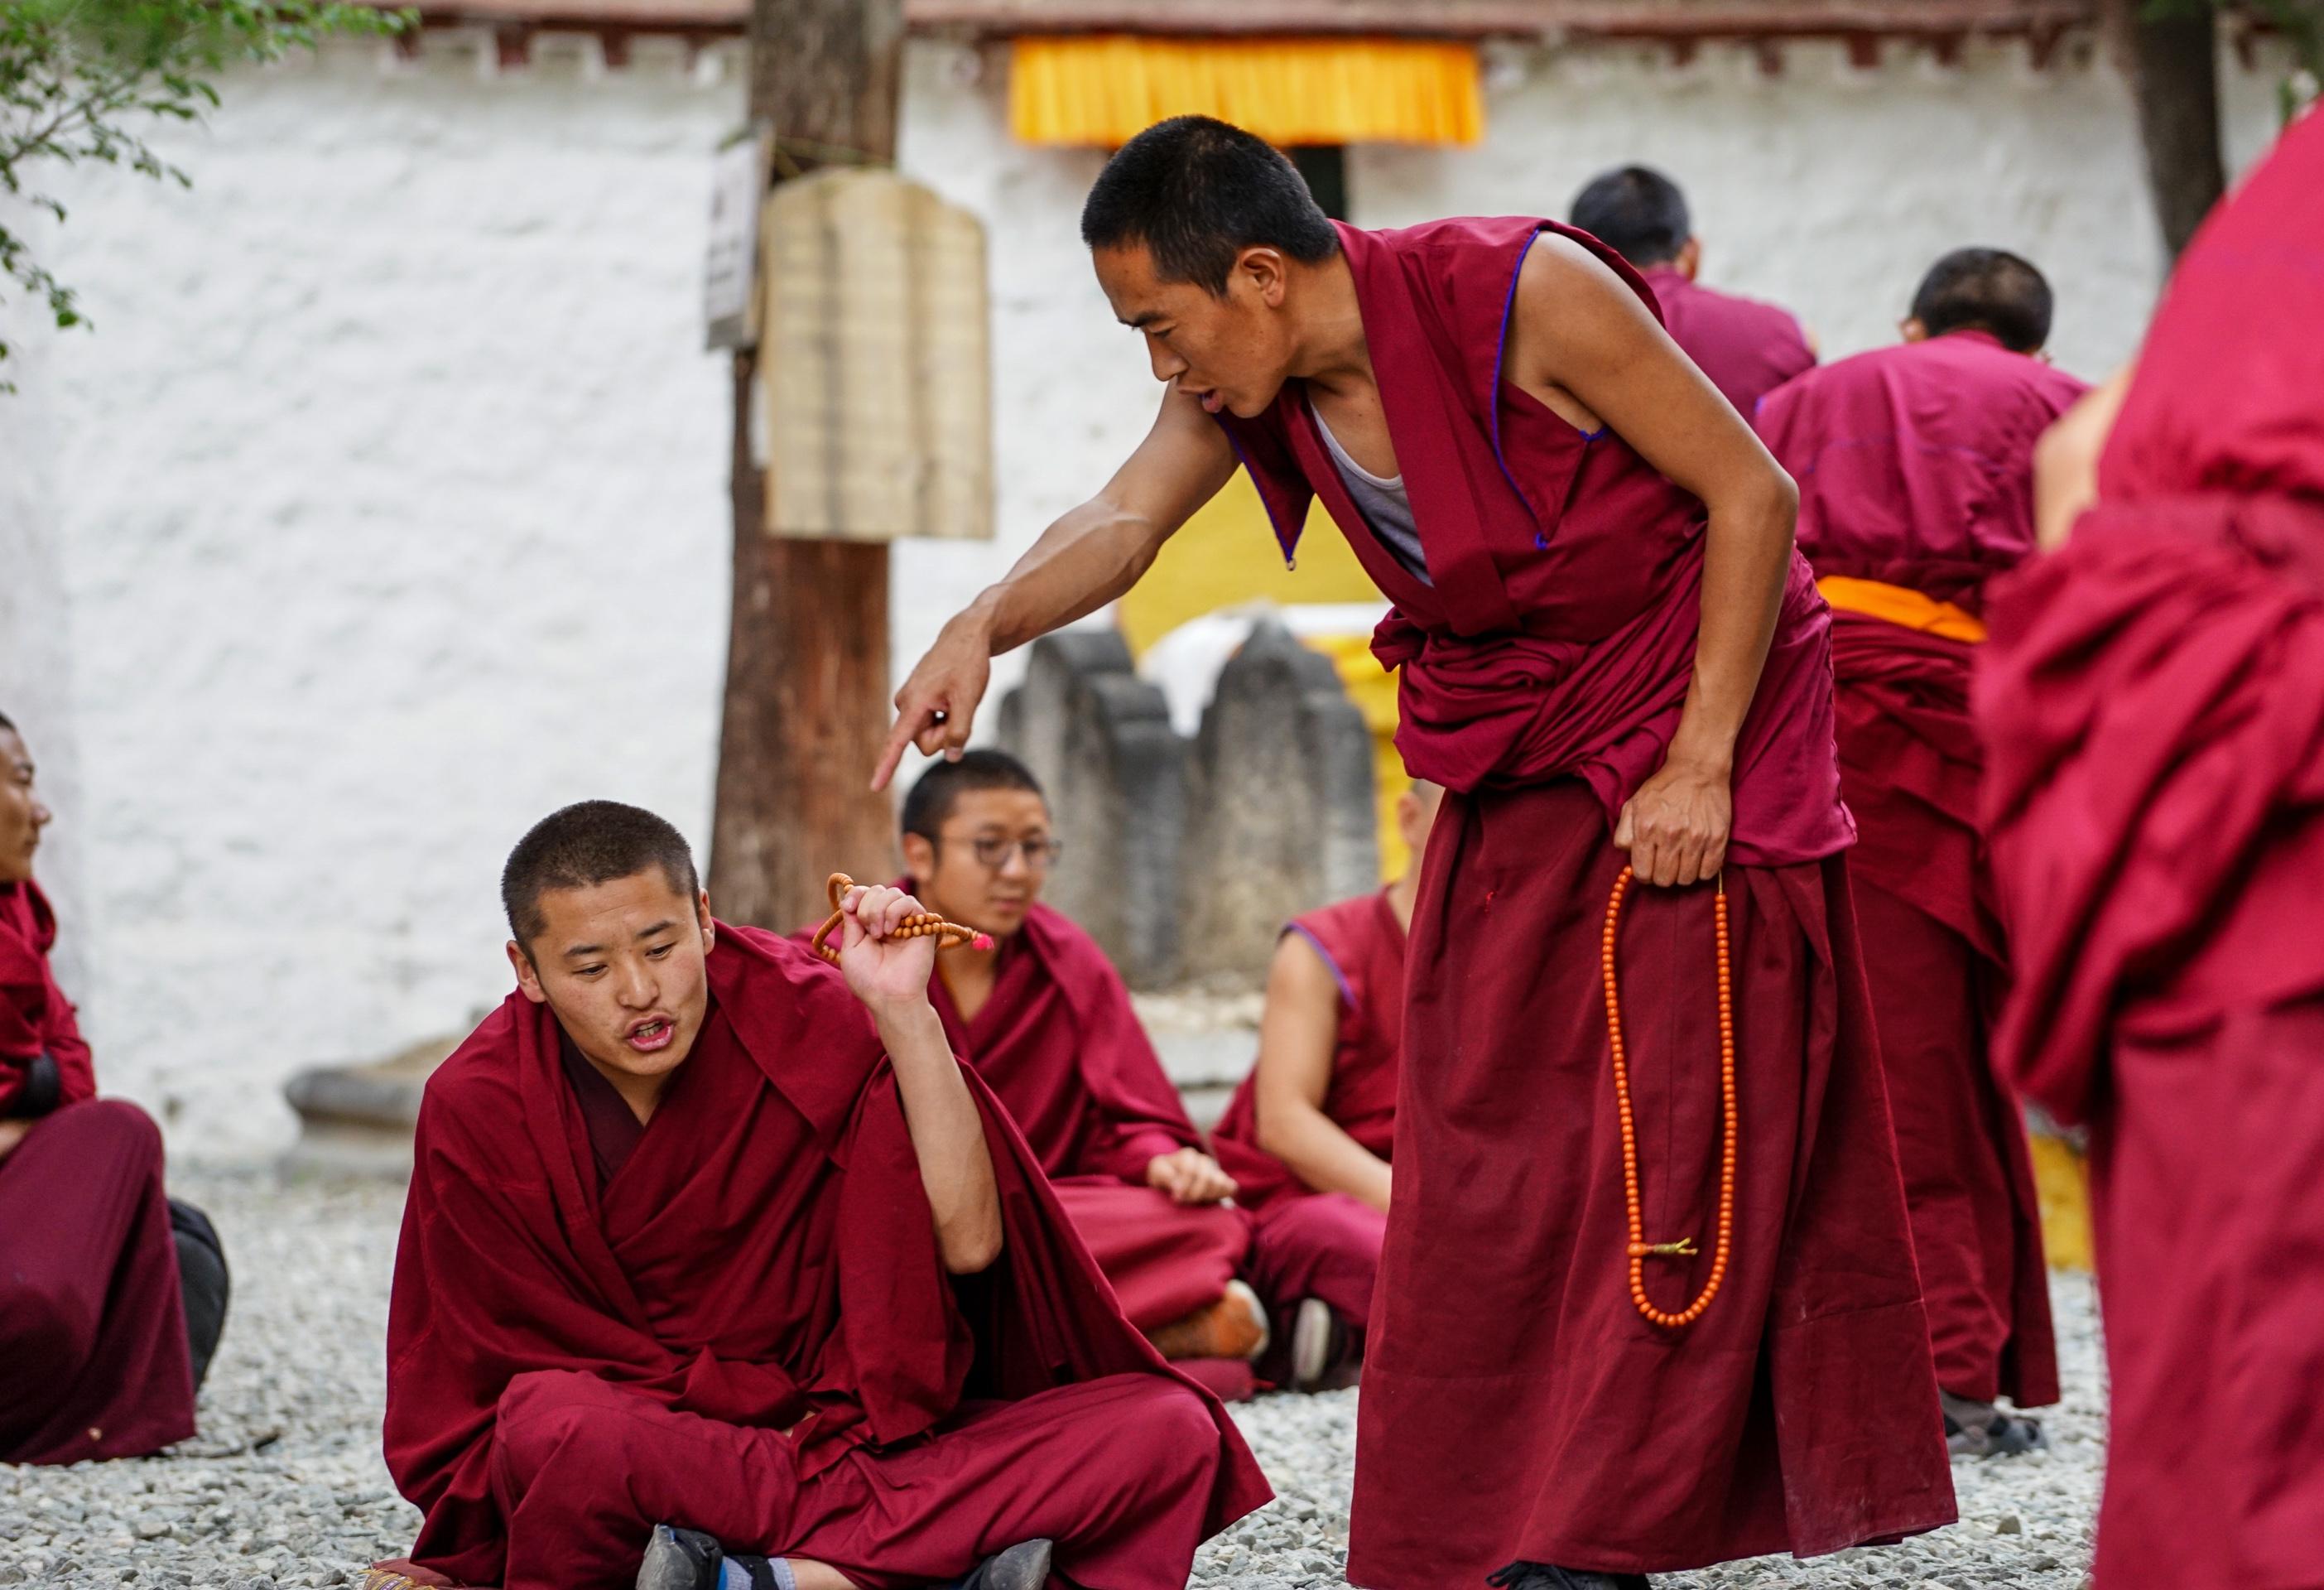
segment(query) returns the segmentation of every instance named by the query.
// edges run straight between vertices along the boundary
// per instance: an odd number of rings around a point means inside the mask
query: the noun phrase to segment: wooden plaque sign
[[[766,451],[768,533],[783,537],[882,541],[907,536],[989,539],[992,533],[990,362],[983,234],[976,217],[888,171],[830,171],[776,185],[765,203],[761,236],[763,287],[759,364]]]

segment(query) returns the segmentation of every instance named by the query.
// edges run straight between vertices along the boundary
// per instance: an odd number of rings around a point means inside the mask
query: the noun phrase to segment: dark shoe
[[[2018,1455],[2048,1447],[2047,1437],[2037,1420],[2000,1411],[1989,1404],[1940,1392],[1949,1451],[1951,1455],[1980,1457]]]
[[[202,1210],[174,1197],[167,1202],[178,1261],[194,1386],[198,1391],[204,1382],[221,1336],[230,1298],[230,1275],[216,1229]]]
[[[720,1590],[724,1565],[730,1561],[748,1573],[753,1590],[779,1590],[782,1581],[770,1560],[764,1557],[726,1552],[715,1539],[704,1532],[663,1524],[655,1526],[636,1581],[636,1590]]]
[[[1649,1582],[1644,1575],[1603,1573],[1563,1568],[1551,1565],[1517,1561],[1487,1577],[1487,1584],[1506,1590],[1650,1590]]]
[[[958,1582],[951,1590],[1041,1590],[1048,1584],[1054,1548],[1052,1540],[1041,1539],[1020,1543],[990,1558],[964,1579]]]

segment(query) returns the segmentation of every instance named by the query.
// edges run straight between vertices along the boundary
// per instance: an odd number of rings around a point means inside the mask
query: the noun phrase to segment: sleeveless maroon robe
[[[995,986],[973,1021],[963,1018],[937,969],[929,993],[952,1042],[1008,1108],[1135,1326],[1149,1331],[1218,1300],[1250,1253],[1249,1218],[1225,1204],[1185,1207],[1144,1182],[1151,1159],[1203,1142],[1137,1018],[1119,974],[1093,939],[1062,914],[1038,903],[1001,954]]]
[[[195,1396],[177,1260],[163,1183],[161,1134],[142,1110],[124,1100],[97,1100],[90,1053],[49,964],[56,920],[37,884],[0,885],[0,1118],[21,1114],[28,1065],[46,1052],[58,1065],[59,1101],[0,1161],[0,1463],[59,1464],[151,1454],[195,1434]]]
[[[2098,1271],[2111,1384],[2109,1456],[2092,1575],[2095,1590],[2141,1590],[2163,1579],[2189,1590],[2282,1590],[2316,1584],[2324,1523],[2323,1204],[2315,1179],[2324,1146],[2324,119],[2301,121],[2194,238],[2166,290],[2099,469],[2099,497],[2062,550],[1997,583],[1975,703],[1990,764],[1987,815],[2017,977],[1996,1046],[2002,1068],[2061,1119],[2089,1123]]]
[[[1863,834],[1849,867],[1865,940],[1880,948],[1868,967],[1940,1384],[1960,1397],[2031,1406],[2056,1400],[2059,1387],[2038,1200],[2021,1111],[1991,1067],[1988,1039],[2007,977],[2006,946],[1992,905],[1976,809],[1982,763],[1967,707],[1974,644],[1846,609],[1835,615],[1834,654],[1842,789]],[[1975,329],[1842,359],[1794,381],[1760,405],[1759,433],[1801,487],[1800,547],[1820,575],[1882,581],[1979,614],[1986,578],[2014,566],[2033,550],[2032,451],[2038,436],[2086,390],[2084,384]]]
[[[1001,1187],[1006,1250],[991,1271],[956,1280],[944,1274],[899,1095],[866,1017],[829,967],[773,936],[722,925],[710,964],[713,1016],[648,1124],[604,1181],[552,1013],[514,994],[429,1080],[391,1301],[385,1457],[399,1487],[426,1515],[412,1558],[438,1578],[527,1590],[612,1590],[633,1580],[649,1528],[662,1520],[706,1530],[739,1549],[822,1559],[882,1590],[958,1576],[982,1556],[1033,1535],[1056,1539],[1060,1571],[1083,1581],[1162,1590],[1183,1584],[1198,1541],[1267,1500],[1267,1485],[1216,1401],[1166,1368],[1121,1316],[1005,1114],[971,1075]]]
[[[1747,420],[1767,393],[1816,365],[1816,356],[1795,317],[1774,304],[1705,288],[1668,265],[1646,269],[1641,275],[1654,294],[1669,335]]]
[[[1609,844],[1612,816],[1663,759],[1691,673],[1700,608],[1703,510],[1609,431],[1584,436],[1501,377],[1500,358],[1519,267],[1544,220],[1456,220],[1382,234],[1341,227],[1389,429],[1435,583],[1424,587],[1379,546],[1349,501],[1294,383],[1258,421],[1225,420],[1288,551],[1315,491],[1395,605],[1374,640],[1383,663],[1401,669],[1399,746],[1407,768],[1449,790],[1425,856],[1409,950],[1397,1181],[1362,1393],[1349,1576],[1384,1590],[1470,1582],[1517,1558],[1606,1571],[1664,1571],[1768,1551],[1819,1552],[1934,1527],[1955,1516],[1922,1308],[1840,849],[1853,837],[1836,784],[1826,612],[1804,562],[1794,558],[1767,663],[1738,744],[1729,864],[1744,1133],[1734,1258],[1720,1299],[1693,1329],[1674,1336],[1644,1321],[1627,1293],[1622,1175],[1598,970],[1604,902],[1624,858]],[[1624,942],[1655,1237],[1699,1236],[1700,1259],[1656,1262],[1649,1285],[1668,1308],[1693,1295],[1710,1266],[1719,1110],[1711,890],[1643,891]],[[1600,256],[1652,304],[1634,272],[1602,249]]]
[[[1370,1317],[1387,1216],[1345,1193],[1319,1193],[1302,1182],[1291,1168],[1259,1145],[1255,1072],[1241,1083],[1212,1136],[1216,1158],[1238,1183],[1237,1203],[1252,1213],[1256,1225],[1251,1277],[1280,1325],[1288,1327],[1288,1307],[1309,1296],[1322,1298],[1351,1329],[1359,1345]],[[1339,987],[1339,1021],[1323,1114],[1381,1160],[1391,1160],[1402,1031],[1405,933],[1384,891],[1333,904],[1294,919],[1286,931],[1303,934],[1323,959]]]

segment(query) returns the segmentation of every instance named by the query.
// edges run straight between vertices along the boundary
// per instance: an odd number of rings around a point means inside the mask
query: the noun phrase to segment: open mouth
[[[666,1048],[675,1036],[675,1023],[666,1019],[657,1018],[632,1027],[626,1035],[626,1042],[635,1050],[645,1053],[654,1052]]]

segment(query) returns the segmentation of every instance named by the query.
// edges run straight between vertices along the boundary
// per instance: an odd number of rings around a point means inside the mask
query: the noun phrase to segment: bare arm
[[[2104,384],[2085,394],[2042,435],[2034,452],[2034,503],[2037,544],[2042,550],[2053,551],[2064,544],[2080,515],[2097,502],[2098,495],[2098,467],[2131,384],[2135,365],[2126,365]]]
[[[1733,751],[1765,666],[1788,574],[1797,509],[1797,489],[1746,423],[1663,330],[1642,301],[1586,249],[1563,237],[1544,236],[1521,268],[1510,354],[1517,380],[1572,422],[1606,424],[1665,476],[1702,501],[1709,513],[1700,628],[1692,674],[1678,726],[1662,768],[1642,786],[1622,812],[1615,836],[1642,878],[1659,885],[1692,883],[1719,872],[1730,833]]]
[[[926,995],[934,956],[934,938],[894,939],[887,936],[922,907],[899,889],[858,887],[845,897],[842,967],[851,988],[872,1012],[897,1080],[906,1120],[933,1217],[942,1261],[952,1274],[975,1273],[990,1267],[1001,1251],[1003,1235],[996,1179],[980,1111],[964,1081],[941,1022]]]
[[[886,788],[908,744],[927,753],[958,753],[965,745],[989,678],[990,660],[1102,607],[1128,591],[1151,564],[1170,535],[1225,485],[1238,465],[1233,449],[1217,423],[1194,401],[1171,391],[1147,438],[1099,495],[1055,521],[1000,582],[985,590],[947,624],[897,694],[898,721],[872,781],[874,790]]]
[[[1323,958],[1305,937],[1293,931],[1279,939],[1269,971],[1254,1083],[1259,1146],[1285,1162],[1305,1184],[1320,1192],[1343,1192],[1384,1213],[1389,1208],[1391,1166],[1358,1142],[1322,1110],[1331,1085],[1339,1018],[1340,990]]]

